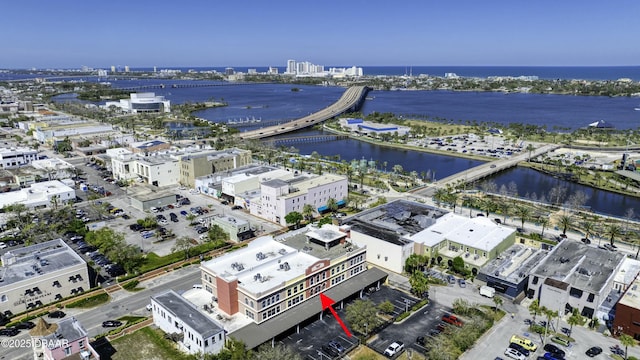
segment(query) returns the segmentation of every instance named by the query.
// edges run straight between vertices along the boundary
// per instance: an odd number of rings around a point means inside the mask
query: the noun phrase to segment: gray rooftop
[[[398,245],[405,245],[408,241],[401,237],[412,235],[421,231],[434,224],[438,218],[439,218],[448,212],[430,206],[405,200],[396,200],[391,202],[360,213],[346,220],[344,224],[351,226],[352,230]]]
[[[57,323],[58,327],[55,332],[45,337],[46,340],[50,340],[52,344],[56,344],[56,340],[59,341],[63,339],[68,340],[69,344],[88,335],[86,331],[77,320],[75,317],[70,317],[61,320]]]
[[[289,185],[286,181],[279,179],[273,179],[271,180],[265,181],[260,184],[262,185],[272,187],[281,187]]]
[[[359,248],[357,245],[347,240],[348,241],[343,244],[332,246],[327,249],[324,245],[310,241],[306,233],[299,233],[294,235],[282,238],[282,243],[319,259],[327,259],[331,260],[345,255],[349,252]],[[341,234],[344,236],[347,234]]]
[[[35,279],[40,276],[81,264],[85,264],[85,261],[61,239],[54,240],[25,247],[12,249],[1,256],[2,262],[2,267],[0,267],[0,289],[5,286],[10,286],[21,281]]]
[[[500,254],[498,258],[492,260],[480,270],[480,272],[496,278],[501,279],[514,284],[518,283],[528,276],[532,269],[542,261],[547,255],[546,251],[527,247],[521,244],[515,244]]]
[[[565,239],[558,244],[540,264],[533,269],[532,274],[545,278],[549,278],[569,284],[575,288],[594,293],[600,292],[603,286],[609,278],[614,276],[624,259],[624,254],[613,252],[607,250],[589,246],[577,241]]]
[[[151,297],[162,306],[176,318],[181,320],[204,338],[208,338],[222,331],[223,331],[222,327],[212,319],[200,312],[194,305],[172,290],[169,290],[165,292]]]
[[[315,296],[309,299],[269,320],[260,324],[252,323],[230,334],[230,336],[245,343],[248,349],[254,348],[287,330],[314,316],[322,312],[322,308],[319,296]],[[323,293],[336,302],[339,302],[368,286],[388,276],[386,272],[374,267],[357,275],[330,289]]]

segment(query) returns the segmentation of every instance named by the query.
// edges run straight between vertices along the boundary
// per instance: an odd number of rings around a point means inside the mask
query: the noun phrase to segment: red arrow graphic
[[[332,306],[335,302],[335,301],[330,298],[322,293],[320,293],[320,298],[323,311],[324,310],[328,308],[329,308],[331,312],[338,322],[348,337],[351,337],[352,335],[349,330],[337,314]]]

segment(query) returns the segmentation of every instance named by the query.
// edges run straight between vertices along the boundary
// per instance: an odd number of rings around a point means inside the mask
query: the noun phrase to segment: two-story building
[[[153,316],[154,324],[166,333],[170,334],[175,333],[181,334],[182,338],[178,343],[182,350],[190,354],[217,354],[224,348],[226,337],[225,331],[221,325],[210,317],[204,314],[190,302],[185,299],[173,290],[169,290],[151,297],[151,305]]]
[[[75,200],[76,196],[74,189],[60,181],[56,180],[42,182],[32,183],[30,187],[6,193],[0,193],[0,208],[10,205],[17,204],[24,204],[27,208],[32,209],[53,208],[60,207],[69,202]]]
[[[36,326],[29,331],[31,338],[31,343],[34,355],[34,360],[60,360],[67,359],[90,360],[99,360],[100,357],[97,351],[91,346],[87,332],[77,320],[74,316],[63,319],[56,323],[48,323],[44,318],[40,317],[37,321]]]
[[[624,261],[624,254],[589,246],[579,242],[566,239],[553,248],[547,257],[538,264],[529,274],[528,297],[539,300],[539,304],[562,314],[571,313],[575,307],[584,317],[593,318],[597,310],[607,299],[614,285],[614,280]]]

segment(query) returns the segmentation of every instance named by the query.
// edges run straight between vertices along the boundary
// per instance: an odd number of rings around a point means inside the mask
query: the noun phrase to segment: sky
[[[288,0],[188,0],[180,1],[116,0],[104,1],[82,0],[3,0],[0,15],[4,43],[0,51],[0,68],[78,68],[82,66],[107,69],[110,65],[137,67],[185,67],[268,66],[285,67],[288,59],[332,66],[639,66],[640,1],[634,0],[520,0],[324,0],[320,1]]]

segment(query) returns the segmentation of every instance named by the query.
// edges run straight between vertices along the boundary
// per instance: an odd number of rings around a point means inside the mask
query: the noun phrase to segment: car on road
[[[598,347],[599,346],[595,346],[590,348],[586,351],[586,355],[590,357],[593,357],[599,355],[601,352],[602,354],[602,348]]]
[[[57,310],[54,311],[48,314],[48,317],[51,318],[64,318],[66,315],[63,311]]]
[[[18,335],[20,332],[21,331],[14,327],[8,327],[10,328],[0,329],[0,336],[8,336],[12,337]]]
[[[237,205],[235,205],[230,209],[235,210],[242,210],[243,208],[244,207]]]
[[[329,340],[328,346],[334,349],[340,353],[344,352],[345,350],[343,346],[338,342],[335,340],[331,340],[330,342]]]
[[[118,327],[122,326],[122,322],[117,320],[107,320],[102,323],[102,327]]]
[[[509,358],[517,360],[525,360],[526,358],[523,354],[512,348],[507,348],[503,354]]]
[[[389,357],[392,357],[399,353],[403,351],[405,345],[401,342],[397,341],[388,346],[384,352],[384,356],[385,355]]]

